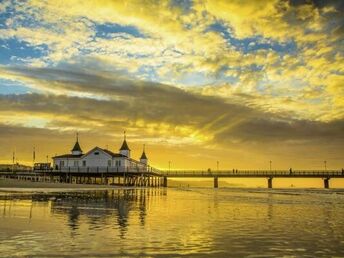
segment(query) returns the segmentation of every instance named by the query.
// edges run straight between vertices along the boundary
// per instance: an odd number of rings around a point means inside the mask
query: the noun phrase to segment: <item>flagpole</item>
[[[32,167],[34,170],[35,158],[35,145],[33,148],[33,162]]]
[[[14,168],[15,156],[15,151],[13,151],[12,160],[12,174],[14,172]]]

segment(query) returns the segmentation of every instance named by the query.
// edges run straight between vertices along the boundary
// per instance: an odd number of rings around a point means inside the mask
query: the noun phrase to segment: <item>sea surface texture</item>
[[[109,257],[113,256],[162,257],[166,256],[209,257],[344,257],[344,192],[337,190],[313,190],[293,189],[289,190],[247,189],[219,189],[203,188],[169,189],[138,189],[83,192],[11,193],[0,193],[0,257],[28,256],[37,257],[72,256],[76,257],[87,256],[98,256]]]

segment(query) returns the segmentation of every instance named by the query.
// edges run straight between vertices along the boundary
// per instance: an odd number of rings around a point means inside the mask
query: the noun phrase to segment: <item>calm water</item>
[[[112,190],[108,191],[14,194],[9,195],[4,193],[0,195],[0,257],[15,256],[113,256],[172,256],[265,257],[322,257],[337,256],[344,257],[344,191],[308,190],[222,189],[169,189]]]

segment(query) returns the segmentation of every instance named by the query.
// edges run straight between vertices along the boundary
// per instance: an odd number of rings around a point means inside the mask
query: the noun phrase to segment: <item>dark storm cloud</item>
[[[282,141],[297,141],[304,142],[302,141],[325,142],[332,142],[336,141],[344,143],[344,120],[339,120],[326,123],[322,122],[303,120],[286,120],[282,121],[273,119],[256,118],[256,119],[249,120],[242,124],[240,126],[233,136],[244,141],[266,142],[271,141],[277,142]],[[228,131],[225,131],[217,135],[218,140],[223,139],[228,139],[232,132]]]
[[[66,115],[73,117],[68,123],[77,126],[79,121],[87,121],[101,123],[106,131],[116,125],[116,121],[124,119],[128,122],[140,119],[148,123],[167,123],[172,126],[190,126],[201,132],[214,135],[214,140],[218,143],[223,143],[237,141],[260,142],[303,141],[336,141],[341,145],[344,140],[344,120],[328,122],[330,123],[294,119],[264,112],[241,105],[229,103],[220,98],[200,95],[167,85],[126,79],[120,76],[105,74],[93,74],[89,72],[43,68],[11,68],[9,71],[25,79],[34,80],[35,83],[45,85],[54,85],[60,89],[66,89],[84,93],[100,94],[110,98],[106,100],[68,96],[66,95],[47,95],[33,94],[0,96],[0,108],[2,112],[11,111],[41,114]],[[53,122],[64,126],[65,121],[57,121]]]
[[[315,9],[321,14],[324,27],[326,32],[331,32],[336,35],[340,36],[343,35],[344,25],[344,1],[340,0],[289,0],[289,6],[298,8],[306,5],[311,6]],[[295,24],[299,26],[303,25],[306,29],[310,26],[307,23],[307,19],[303,20],[295,19],[295,15],[292,11],[285,14],[285,19],[289,21],[290,24]],[[326,12],[329,10],[328,8],[332,8],[331,12]]]
[[[344,2],[341,0],[289,0],[289,4],[292,6],[297,6],[304,5],[309,4],[307,5],[312,5],[317,8],[323,8],[329,6],[331,6],[335,7],[338,11],[344,11]]]

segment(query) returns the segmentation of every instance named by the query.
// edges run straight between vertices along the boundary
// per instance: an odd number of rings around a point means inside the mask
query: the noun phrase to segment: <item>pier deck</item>
[[[52,170],[33,170],[0,171],[0,176],[5,177],[36,181],[41,180],[48,180],[56,182],[79,183],[94,183],[109,184],[109,183],[128,186],[151,186],[155,187],[162,186],[167,187],[167,178],[214,178],[214,188],[219,187],[219,178],[266,178],[268,183],[268,188],[272,188],[272,182],[274,178],[319,178],[323,179],[325,188],[330,188],[329,182],[331,178],[344,178],[344,170],[256,170],[218,170],[214,171],[208,170],[160,170],[151,168],[145,171],[132,170],[120,171],[107,168],[94,167],[92,168],[83,168]]]
[[[234,169],[232,170],[218,170],[214,171],[208,170],[203,171],[201,170],[191,170],[159,171],[160,175],[164,177],[164,186],[167,186],[167,178],[174,178],[178,177],[191,178],[214,178],[214,188],[218,188],[219,185],[218,180],[220,178],[267,178],[268,188],[272,188],[272,184],[273,178],[320,178],[324,180],[324,188],[330,188],[329,182],[331,178],[344,178],[344,170],[278,170],[238,170]]]

